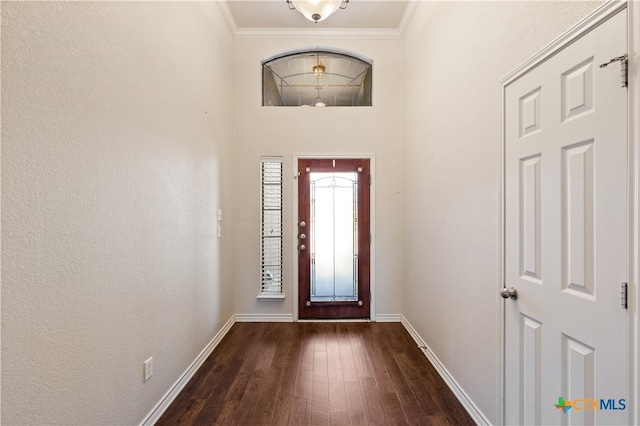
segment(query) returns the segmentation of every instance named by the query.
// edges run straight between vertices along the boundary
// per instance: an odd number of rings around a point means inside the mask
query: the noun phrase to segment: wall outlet
[[[153,373],[153,357],[151,357],[145,361],[143,366],[144,372],[144,382],[148,381],[152,375]]]

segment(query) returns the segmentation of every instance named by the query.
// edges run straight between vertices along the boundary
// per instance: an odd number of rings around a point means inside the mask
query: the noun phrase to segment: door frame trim
[[[628,99],[629,191],[629,233],[632,237],[628,241],[629,265],[628,278],[629,282],[628,315],[628,370],[630,378],[627,391],[629,413],[627,418],[630,424],[640,424],[640,382],[639,378],[640,364],[640,338],[638,334],[640,327],[640,316],[638,312],[640,301],[638,286],[640,279],[640,170],[640,40],[640,27],[640,6],[637,2],[622,0],[612,0],[605,3],[557,38],[500,80],[498,86],[498,116],[499,130],[498,153],[498,227],[497,292],[505,285],[505,214],[505,169],[506,165],[505,156],[506,133],[505,128],[505,98],[507,86],[622,10],[628,9],[627,41],[629,53]],[[505,302],[495,294],[498,306],[497,329],[499,338],[497,351],[499,368],[497,378],[498,424],[504,424],[505,408]]]
[[[370,256],[370,320],[376,319],[376,287],[375,282],[376,259],[375,216],[375,154],[344,154],[344,153],[332,155],[324,154],[310,154],[294,153],[292,164],[294,184],[292,186],[293,198],[292,207],[292,229],[297,229],[298,221],[298,159],[354,159],[352,158],[367,159],[370,161],[371,184],[370,189],[370,231],[371,235]],[[293,321],[299,321],[299,315],[298,300],[299,296],[298,281],[298,252],[296,248],[298,244],[297,236],[297,232],[293,232],[292,239],[292,252],[293,260],[292,285]]]

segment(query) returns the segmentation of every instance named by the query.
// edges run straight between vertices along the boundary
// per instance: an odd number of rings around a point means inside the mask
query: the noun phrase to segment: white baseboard
[[[479,425],[490,425],[491,423],[465,393],[453,377],[448,371],[405,317],[401,315],[401,322],[414,340],[423,351],[425,355],[466,410],[475,422]]]
[[[402,322],[403,315],[399,314],[377,314],[375,320],[377,322]]]
[[[206,346],[186,370],[144,419],[141,423],[142,426],[152,426],[157,422],[164,412],[178,395],[216,347],[232,327],[236,321],[235,316],[232,316],[222,328]]]
[[[293,314],[265,314],[261,315],[253,314],[236,314],[234,317],[236,322],[293,322]]]

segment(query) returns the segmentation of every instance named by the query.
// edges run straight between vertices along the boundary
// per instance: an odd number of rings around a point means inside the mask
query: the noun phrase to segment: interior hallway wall
[[[233,123],[233,40],[216,2],[2,2],[2,424],[139,424],[233,314],[231,235],[233,217],[231,195]],[[216,209],[224,208],[223,239],[216,239]],[[153,355],[154,375],[143,384],[143,362]]]
[[[375,268],[375,314],[400,314],[402,287],[402,227],[402,158],[401,137],[402,57],[400,40],[332,39],[237,39],[235,54],[236,85],[235,90],[236,129],[234,153],[234,209],[235,213],[234,250],[235,312],[239,314],[266,315],[292,315],[294,303],[292,283],[295,245],[291,242],[298,231],[293,222],[293,191],[297,186],[293,177],[293,154],[371,154],[375,155],[375,217],[376,225],[373,231],[376,247],[376,257],[371,261]],[[373,59],[373,107],[333,108],[261,107],[261,89],[262,79],[261,61],[283,51],[316,46],[321,46],[347,50]],[[260,156],[283,156],[284,162],[284,289],[287,298],[282,302],[256,300],[260,285],[259,222],[260,183],[259,172]]]
[[[492,424],[498,420],[498,334],[497,321],[501,300],[498,295],[497,261],[498,219],[498,179],[499,105],[498,82],[504,76],[595,9],[600,3],[586,2],[420,2],[403,40],[404,121],[403,132],[404,203],[403,216],[404,289],[403,313],[469,397]]]

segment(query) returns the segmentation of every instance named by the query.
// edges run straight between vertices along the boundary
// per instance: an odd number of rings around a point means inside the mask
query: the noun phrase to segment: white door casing
[[[507,84],[504,90],[505,215],[504,220],[505,286],[517,288],[518,300],[506,299],[504,309],[504,423],[511,424],[627,424],[627,410],[621,409],[620,399],[627,400],[628,312],[620,307],[620,282],[628,279],[628,204],[627,89],[620,87],[620,62],[601,69],[599,65],[626,52],[627,21],[624,9],[555,54]],[[598,409],[586,400],[615,400],[615,409]],[[567,401],[581,400],[565,412],[555,407],[560,397]]]

